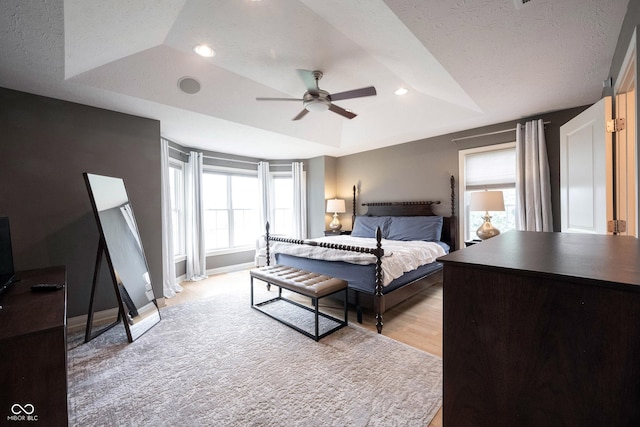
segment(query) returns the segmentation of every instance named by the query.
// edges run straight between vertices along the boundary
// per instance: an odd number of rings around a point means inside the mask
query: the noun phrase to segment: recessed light
[[[400,96],[408,93],[408,90],[406,88],[402,87],[401,87],[394,91],[395,94]]]
[[[200,44],[198,45],[197,45],[193,48],[194,52],[201,56],[206,57],[212,57],[215,55],[215,51],[212,48],[205,44]]]

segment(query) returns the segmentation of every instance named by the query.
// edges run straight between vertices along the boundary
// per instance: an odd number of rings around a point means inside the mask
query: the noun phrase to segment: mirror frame
[[[100,234],[100,239],[97,255],[87,323],[87,329],[85,338],[86,342],[116,325],[122,320],[125,327],[127,338],[130,343],[142,335],[158,323],[161,319],[160,312],[153,289],[143,245],[129,196],[123,179],[84,172],[83,174]],[[107,239],[95,195],[95,189],[90,181],[92,176],[102,179],[119,180],[126,198],[126,202],[131,208],[131,219],[136,231],[142,258],[150,283],[153,298],[149,303],[155,307],[155,312],[138,324],[133,332],[127,316],[127,306],[124,301],[131,298],[127,295],[123,297],[120,287],[127,289],[119,278],[118,269],[114,264],[110,249],[115,244]],[[118,303],[118,319],[94,336],[91,336],[91,331],[93,315],[93,306],[96,286],[103,253],[106,258]]]

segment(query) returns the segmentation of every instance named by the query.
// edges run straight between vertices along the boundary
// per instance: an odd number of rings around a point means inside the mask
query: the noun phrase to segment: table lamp
[[[477,229],[476,233],[479,238],[483,240],[499,235],[500,231],[491,224],[490,219],[489,211],[505,211],[503,195],[502,191],[480,191],[471,193],[470,208],[471,211],[485,211],[484,220],[483,224]]]
[[[329,225],[330,229],[335,230],[340,230],[342,226],[338,218],[338,213],[342,213],[346,212],[345,201],[341,199],[331,199],[327,201],[327,206],[326,211],[329,213],[333,213],[333,218]]]

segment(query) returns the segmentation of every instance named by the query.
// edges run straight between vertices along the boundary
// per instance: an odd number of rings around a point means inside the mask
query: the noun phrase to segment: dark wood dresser
[[[3,307],[0,311],[0,425],[23,425],[64,426],[68,425],[67,410],[67,359],[66,336],[66,285],[62,290],[32,292],[31,285],[45,283],[66,284],[66,271],[64,267],[51,268],[19,272],[15,276],[21,280],[11,285],[0,303]]]
[[[558,233],[510,232],[439,258],[443,262],[444,314],[444,386],[443,421],[445,426],[614,426],[640,425],[640,241],[631,237]]]

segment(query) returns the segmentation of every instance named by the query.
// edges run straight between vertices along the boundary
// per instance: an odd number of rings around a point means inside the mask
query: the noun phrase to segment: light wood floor
[[[443,293],[441,284],[437,284],[386,312],[383,317],[383,335],[438,356],[442,358],[443,306]],[[249,286],[249,277],[248,270],[237,272],[215,275],[198,282],[182,282],[184,290],[175,297],[170,299],[165,299],[165,305],[170,306],[231,292],[234,287]],[[374,314],[364,311],[362,326],[376,332]],[[430,424],[430,427],[442,427],[442,409]],[[350,322],[356,322],[356,311],[350,308],[349,315]]]

